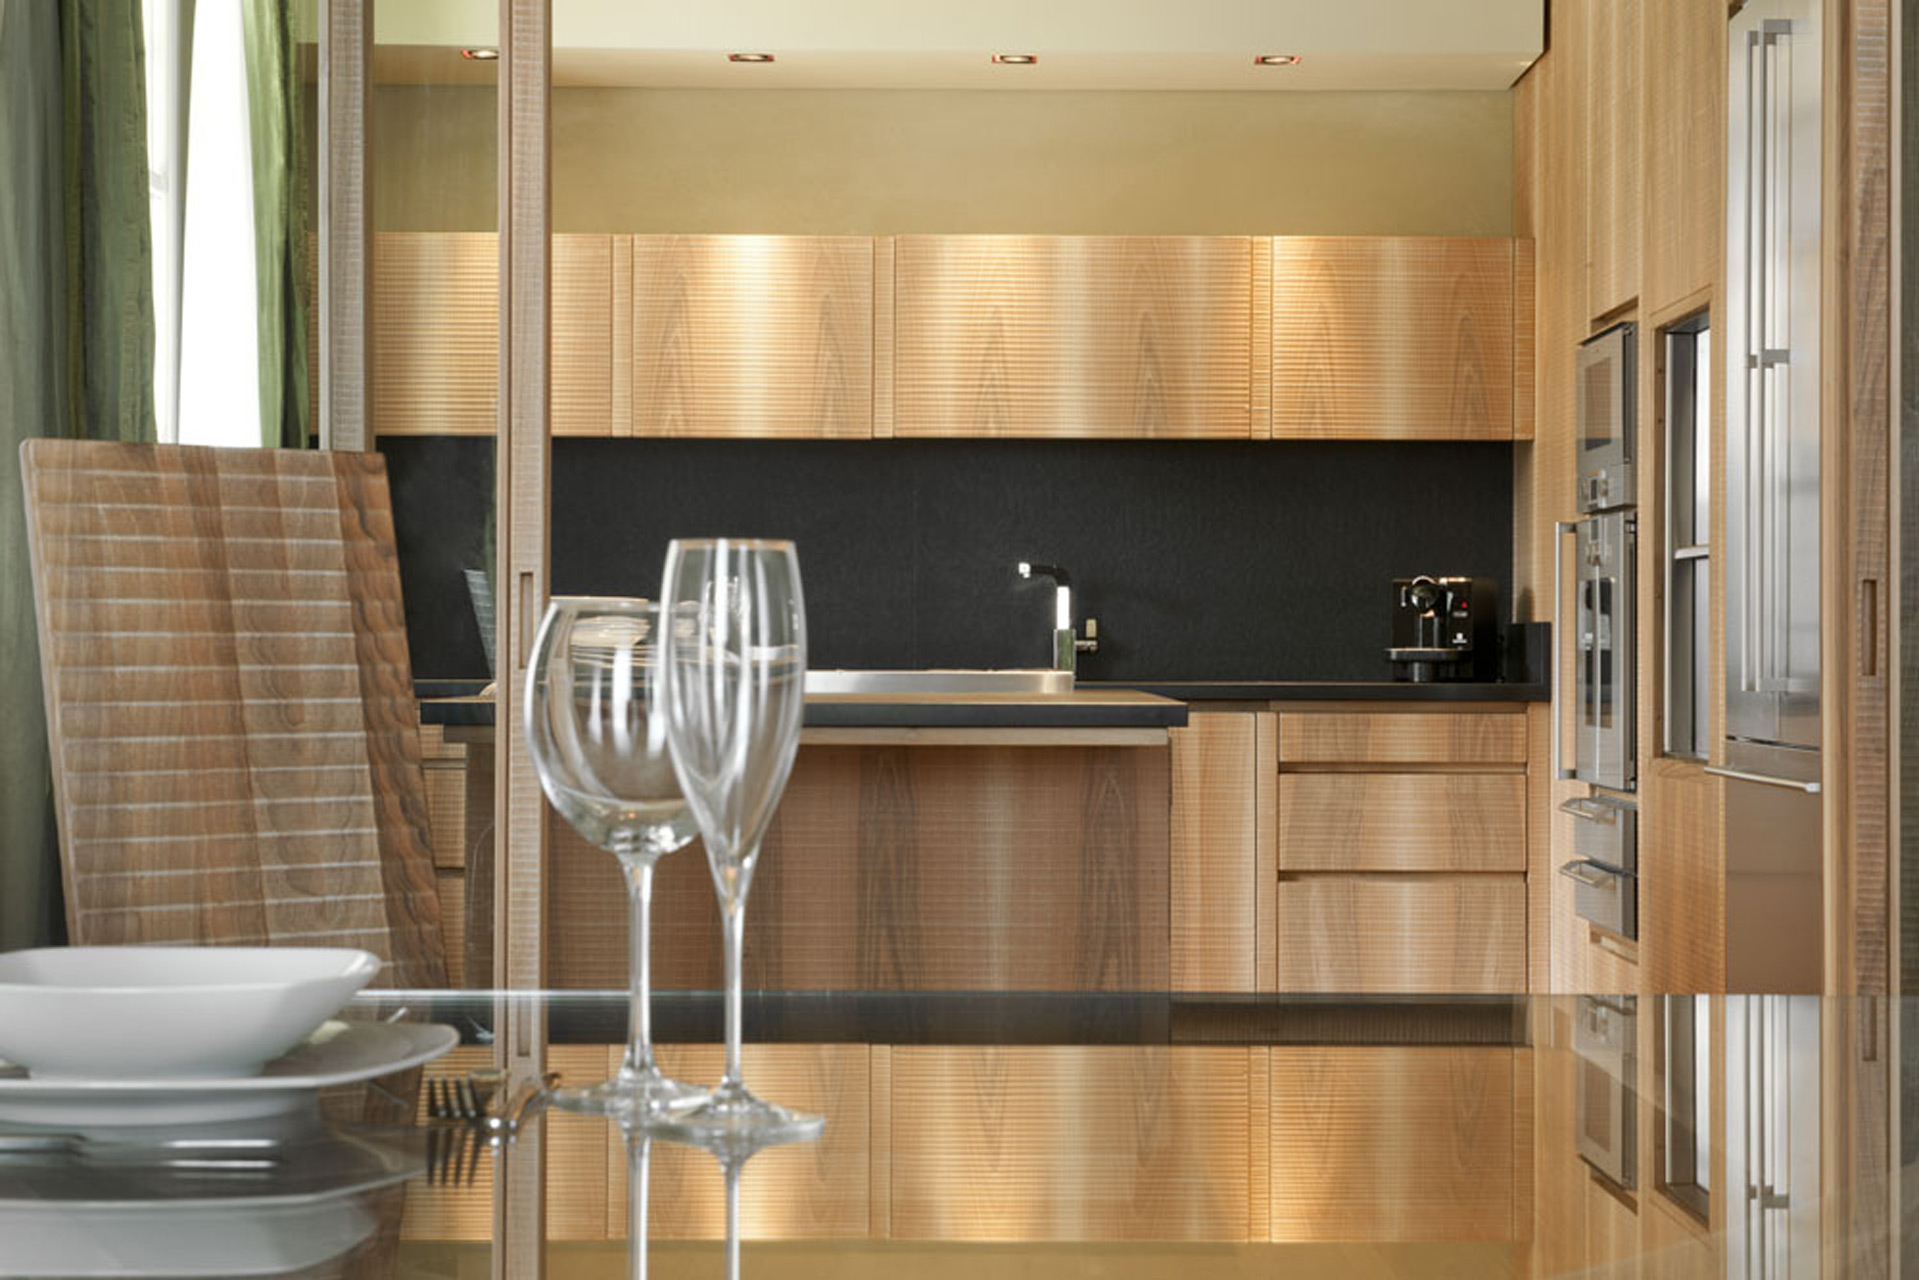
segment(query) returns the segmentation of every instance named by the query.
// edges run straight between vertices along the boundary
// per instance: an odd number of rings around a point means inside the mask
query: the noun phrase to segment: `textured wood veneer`
[[[1246,438],[1254,433],[1250,361],[1253,253],[1249,239],[1238,237],[901,236],[895,241],[895,434],[902,436]]]
[[[1363,237],[1278,237],[1273,240],[1272,361],[1272,433],[1275,438],[1366,439],[1509,439],[1513,436],[1514,271],[1510,239]]]
[[[633,430],[638,436],[869,437],[874,434],[874,241],[865,237],[797,236],[633,236],[632,340]]]

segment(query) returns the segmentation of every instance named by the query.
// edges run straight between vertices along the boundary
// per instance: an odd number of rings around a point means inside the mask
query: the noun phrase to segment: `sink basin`
[[[828,669],[807,671],[805,685],[807,694],[831,695],[838,694],[951,695],[988,694],[1045,695],[1071,693],[1074,686],[1074,673],[1052,669],[1012,669],[978,670],[955,669],[887,670]]]

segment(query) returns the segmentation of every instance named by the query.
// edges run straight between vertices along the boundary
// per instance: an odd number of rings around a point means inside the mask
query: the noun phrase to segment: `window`
[[[1661,996],[1656,1048],[1659,1102],[1656,1127],[1656,1184],[1661,1192],[1702,1220],[1709,1219],[1710,1167],[1710,1026],[1711,998],[1703,995]]]
[[[1709,754],[1710,512],[1711,339],[1707,316],[1702,314],[1662,331],[1662,390],[1664,403],[1665,561],[1664,753],[1675,756],[1704,760]]]

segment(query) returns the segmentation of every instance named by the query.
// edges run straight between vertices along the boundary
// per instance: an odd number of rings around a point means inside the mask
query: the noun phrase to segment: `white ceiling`
[[[1100,90],[1495,90],[1506,89],[1543,50],[1544,0],[1023,0],[568,0],[553,0],[554,80],[558,85],[659,87]],[[494,66],[462,61],[458,49],[498,43],[498,0],[410,0],[376,5],[376,77],[384,82],[483,83],[493,80]],[[1296,67],[1262,67],[1253,63],[1256,54],[1298,54]],[[726,53],[771,52],[773,64],[730,64]],[[995,52],[1036,54],[1037,65],[994,65]]]

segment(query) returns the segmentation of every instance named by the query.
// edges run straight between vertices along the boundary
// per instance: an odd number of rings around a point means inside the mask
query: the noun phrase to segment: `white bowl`
[[[27,1068],[34,1078],[134,1079],[250,1076],[308,1036],[380,970],[378,957],[358,949],[145,946],[44,948],[0,955],[0,1057]]]

